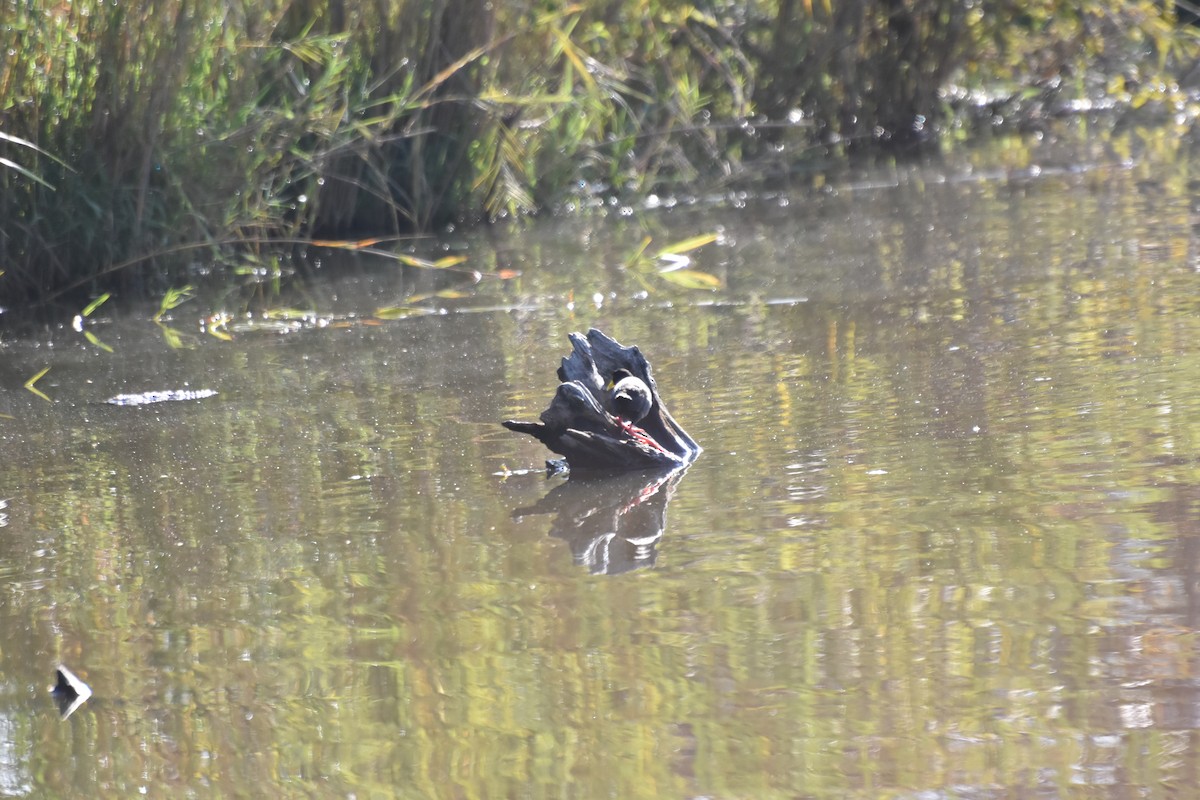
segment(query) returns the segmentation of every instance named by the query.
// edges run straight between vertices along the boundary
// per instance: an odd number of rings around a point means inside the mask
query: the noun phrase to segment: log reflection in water
[[[514,510],[513,517],[517,519],[532,515],[555,514],[548,535],[567,541],[576,563],[587,567],[594,574],[617,574],[654,565],[657,557],[657,547],[665,532],[667,506],[686,468],[669,471],[630,473],[600,478],[570,480],[555,487],[535,505]]]

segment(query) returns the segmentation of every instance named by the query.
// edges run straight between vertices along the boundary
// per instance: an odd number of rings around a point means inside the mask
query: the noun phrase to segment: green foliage
[[[162,298],[158,312],[153,317],[153,322],[160,322],[166,314],[183,304],[193,296],[194,288],[192,285],[186,285],[182,287],[169,289]]]
[[[218,0],[155,0],[138,6],[85,0],[44,9],[39,4],[7,3],[0,29],[0,44],[17,56],[0,63],[0,287],[7,301],[44,298],[72,289],[163,292],[176,279],[181,253],[226,264],[231,250],[257,252],[274,240],[396,234],[466,218],[498,218],[587,201],[596,194],[630,196],[734,177],[746,161],[779,154],[784,145],[904,143],[934,136],[957,107],[1010,116],[1044,113],[1059,98],[1110,95],[1134,108],[1159,99],[1178,105],[1185,96],[1169,75],[1196,55],[1195,37],[1156,2],[1133,0],[1078,8],[1061,0],[962,2],[958,0],[776,0],[752,4],[721,0],[692,5],[652,0],[562,6],[413,0],[284,0],[250,5]]]

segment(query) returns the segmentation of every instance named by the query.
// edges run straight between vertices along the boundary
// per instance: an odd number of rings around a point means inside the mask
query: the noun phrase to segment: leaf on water
[[[654,286],[651,281],[647,279],[646,275],[641,272],[635,271],[630,273],[635,279],[647,296],[648,296],[654,293],[657,287]]]
[[[392,258],[401,263],[409,266],[420,267],[425,267],[428,263],[420,259],[402,254],[396,253],[388,254],[390,258]]]
[[[638,247],[627,259],[625,263],[626,267],[632,267],[640,262],[643,258],[645,252],[652,240],[651,236],[645,236]]]
[[[390,258],[408,266],[424,269],[443,269],[456,266],[468,260],[468,256],[464,255],[448,256],[434,261],[430,261],[413,256],[397,253],[393,253],[377,250],[371,250],[370,252]]]
[[[410,307],[383,307],[375,310],[374,316],[380,319],[386,320],[399,319],[423,313],[427,313],[424,310]]]
[[[430,309],[424,308],[419,309],[414,308],[419,304],[431,299],[458,299],[473,296],[473,292],[454,287],[448,287],[437,291],[412,294],[405,299],[406,308],[410,309],[410,314],[419,311],[423,313],[432,313]],[[478,282],[482,277],[480,273],[475,272],[471,285]]]
[[[87,305],[82,311],[80,315],[83,317],[90,317],[92,313],[110,298],[111,293],[106,292]]]
[[[414,306],[427,300],[435,296],[435,294],[430,292],[425,292],[421,293],[415,293],[407,297],[404,302],[410,307]]]
[[[291,308],[280,308],[266,310],[263,315],[266,319],[277,320],[305,320],[315,317],[314,312]]]
[[[721,288],[722,284],[720,278],[709,273],[695,270],[680,269],[672,271],[660,273],[661,278],[682,288],[691,289],[708,290]]]
[[[656,258],[662,258],[691,251],[716,241],[720,235],[716,233],[707,233],[679,241],[663,248],[656,253]]]
[[[225,328],[231,318],[226,314],[217,314],[207,319],[204,328],[213,337],[223,341],[232,341],[233,337]]]
[[[386,254],[390,257],[406,265],[418,268],[429,269],[435,267],[434,263],[412,256],[396,253],[394,254]]]
[[[186,349],[187,345],[184,343],[181,332],[174,328],[159,323],[159,328],[167,345],[173,349]]]
[[[336,240],[313,240],[311,245],[335,249],[345,249],[352,250],[370,247],[388,240],[388,237],[376,237],[356,241]]]
[[[48,365],[23,384],[24,388],[48,402],[52,402],[51,398],[40,390],[34,386],[50,369]]]
[[[87,340],[94,345],[107,352],[112,353],[114,352],[113,348],[98,338],[95,334],[90,331],[83,331],[84,335]]]

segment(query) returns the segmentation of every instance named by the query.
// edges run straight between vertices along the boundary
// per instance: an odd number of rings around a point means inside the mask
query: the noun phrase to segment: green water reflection
[[[1200,554],[1200,288],[1188,163],[1095,158],[1083,168],[1032,174],[994,154],[988,164],[875,173],[834,193],[795,190],[719,211],[696,207],[644,217],[586,215],[468,246],[523,274],[446,304],[451,313],[385,323],[243,335],[175,352],[137,318],[101,331],[116,353],[102,354],[66,330],[43,341],[8,341],[0,377],[8,390],[47,364],[49,404],[13,388],[0,401],[0,495],[0,763],[0,796],[693,797],[1175,797],[1200,783],[1196,568]],[[647,489],[627,480],[586,489],[503,471],[538,466],[546,453],[496,424],[543,408],[569,332],[594,324],[647,352],[673,414],[707,450],[679,480]],[[697,304],[695,295],[614,267],[648,224],[654,235],[681,238],[720,225],[724,244],[697,253],[697,267],[721,276],[727,288]],[[63,723],[43,691],[60,659],[89,681],[97,695]],[[97,402],[116,393],[187,385],[219,390],[209,401],[129,409]],[[400,290],[379,276],[328,293],[331,305]]]

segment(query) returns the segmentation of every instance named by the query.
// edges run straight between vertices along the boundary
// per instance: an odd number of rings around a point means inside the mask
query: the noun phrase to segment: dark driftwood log
[[[68,717],[93,695],[91,688],[64,665],[59,665],[56,669],[55,676],[56,682],[50,689],[51,694],[55,699],[58,705],[61,717],[64,721]]]
[[[563,360],[557,374],[561,382],[550,405],[540,416],[540,422],[505,421],[503,425],[511,430],[532,435],[564,458],[571,470],[590,471],[616,471],[678,468],[694,461],[702,449],[673,419],[662,402],[648,362],[636,346],[624,347],[597,329],[590,329],[586,335],[570,333],[573,352]],[[651,393],[651,406],[646,416],[636,423],[641,432],[629,430],[614,413],[609,385],[615,372],[622,369],[644,382]]]

